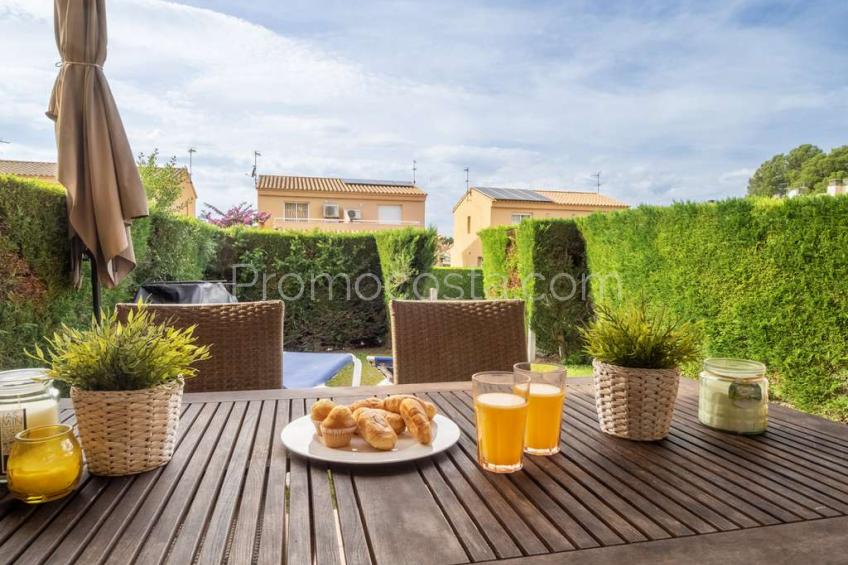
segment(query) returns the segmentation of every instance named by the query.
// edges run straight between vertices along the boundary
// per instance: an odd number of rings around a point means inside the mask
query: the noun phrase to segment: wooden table
[[[848,427],[772,405],[769,432],[761,437],[739,437],[709,430],[696,423],[697,385],[686,381],[681,388],[672,434],[663,442],[644,444],[606,437],[597,428],[590,382],[581,378],[570,383],[563,434],[563,453],[550,458],[528,457],[524,471],[508,476],[485,473],[476,465],[472,410],[467,383],[361,389],[323,389],[186,395],[177,451],[169,465],[139,476],[110,479],[89,477],[71,497],[41,506],[27,506],[5,498],[0,509],[0,561],[28,563],[159,563],[328,563],[458,563],[500,560],[517,563],[700,563],[846,563],[848,554]],[[416,464],[373,471],[330,467],[287,456],[278,436],[288,420],[304,414],[317,396],[356,397],[375,392],[382,394],[406,390],[426,395],[463,429],[462,441],[446,454]],[[62,417],[73,422],[72,410],[66,409]]]

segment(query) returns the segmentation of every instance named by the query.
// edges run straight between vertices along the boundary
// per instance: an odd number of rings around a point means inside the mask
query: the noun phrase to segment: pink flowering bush
[[[201,214],[201,218],[210,223],[219,227],[226,228],[234,226],[248,226],[246,227],[261,225],[270,219],[271,215],[266,212],[259,212],[253,206],[246,202],[242,202],[236,206],[232,207],[225,212],[210,204],[204,203],[204,210]]]

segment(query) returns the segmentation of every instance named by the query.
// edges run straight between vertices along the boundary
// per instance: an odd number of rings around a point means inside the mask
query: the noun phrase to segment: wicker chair
[[[145,307],[161,321],[170,320],[171,325],[182,328],[196,324],[195,334],[200,344],[210,345],[211,359],[197,363],[198,372],[197,376],[185,382],[185,392],[208,392],[237,390],[282,389],[282,366],[284,304],[280,301],[265,301],[222,304],[198,304],[176,305],[150,304]],[[136,304],[120,304],[116,306],[119,319],[125,320],[129,311],[136,308]]]
[[[391,303],[391,326],[394,362],[394,380],[395,384],[468,381],[474,373],[489,370],[511,371],[515,363],[526,361],[527,357],[523,302],[518,300],[472,300],[414,301],[396,300]]]

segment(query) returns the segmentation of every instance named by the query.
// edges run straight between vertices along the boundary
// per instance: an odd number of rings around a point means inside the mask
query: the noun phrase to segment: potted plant
[[[119,321],[114,313],[104,316],[100,326],[93,321],[88,328],[80,330],[64,326],[48,340],[46,349],[37,347],[31,357],[50,367],[49,376],[70,386],[80,438],[91,474],[115,476],[135,474],[161,466],[169,461],[173,453],[180,412],[184,380],[195,375],[194,363],[209,358],[208,347],[196,345],[194,327],[178,329],[154,321],[151,313],[140,303],[137,311],[130,313],[125,322]]]
[[[701,352],[702,334],[698,326],[669,315],[663,311],[651,311],[644,302],[638,304],[612,309],[597,307],[595,320],[581,331],[585,341],[585,349],[593,358],[593,371],[597,413],[601,430],[608,434],[633,440],[646,441],[659,440],[666,436],[670,427],[678,388],[681,365],[699,359]]]

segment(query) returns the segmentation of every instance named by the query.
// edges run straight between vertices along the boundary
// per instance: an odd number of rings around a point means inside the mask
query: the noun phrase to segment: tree
[[[174,208],[181,196],[182,192],[183,171],[176,167],[176,156],[172,157],[164,163],[159,163],[159,149],[155,149],[148,156],[140,152],[137,159],[138,170],[147,195],[150,210],[168,211]]]
[[[751,196],[764,196],[785,195],[788,189],[806,185],[802,180],[802,170],[807,163],[824,155],[822,149],[810,144],[803,144],[792,150],[787,154],[778,154],[763,163],[749,180],[747,193]]]
[[[243,226],[248,227],[261,225],[270,219],[271,214],[257,211],[251,205],[246,202],[239,203],[239,205],[232,207],[225,212],[210,204],[204,202],[204,209],[201,214],[201,218],[210,223],[219,227],[225,228],[235,226]]]

